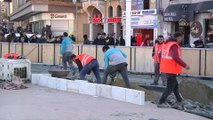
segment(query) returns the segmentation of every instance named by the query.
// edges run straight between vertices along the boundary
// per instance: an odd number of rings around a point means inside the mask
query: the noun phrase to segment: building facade
[[[108,1],[104,0],[83,0],[83,7],[79,12],[78,16],[80,20],[77,22],[79,22],[78,26],[79,30],[78,29],[79,37],[79,38],[83,39],[83,35],[86,34],[88,35],[90,40],[93,41],[97,35],[98,33],[102,33],[104,32],[107,34],[111,34],[115,33],[116,37],[118,37],[122,36],[122,25],[121,20],[122,16],[123,2],[120,0],[112,0]]]
[[[158,33],[159,29],[160,29],[158,25],[159,25],[158,11],[157,4],[158,6],[157,0],[132,0],[132,4],[131,19],[131,36],[135,37],[137,42],[136,44],[137,46],[141,46],[144,40],[147,39],[148,41],[148,46],[154,45],[153,44],[154,41],[157,37]],[[123,23],[125,27],[125,10],[123,13]],[[124,30],[126,29],[124,26]],[[124,31],[124,35],[125,37],[125,33]]]
[[[81,19],[80,23],[78,34],[79,32],[79,36],[83,36],[83,34],[85,34],[89,35],[90,40],[94,40],[97,34],[100,33],[105,32],[106,34],[110,34],[115,33],[116,37],[118,38],[122,36],[125,38],[125,23],[126,25],[125,16],[125,0],[109,0],[111,1],[105,0],[84,0],[83,3],[83,7],[80,14],[78,15]],[[131,31],[131,35],[137,37],[138,41],[142,42],[145,38],[149,39],[152,44],[153,40],[157,37],[159,29],[161,29],[158,24],[162,21],[159,20],[158,9],[158,4],[157,0],[132,0],[132,4]]]
[[[176,31],[181,31],[185,34],[184,43],[185,46],[189,46],[200,37],[202,38],[204,43],[209,43],[213,42],[213,1],[211,0],[185,0],[181,2],[180,0],[165,0],[162,5],[164,10],[163,19],[164,23],[163,25],[163,29],[164,33],[173,33]]]
[[[72,0],[13,0],[13,12],[10,17],[11,21],[14,21],[15,23],[14,27],[16,28],[19,27],[26,28],[33,32],[41,33],[43,28],[47,26],[51,27],[52,32],[54,37],[63,34],[63,32],[67,32],[70,34],[74,34],[75,28],[75,19],[76,7],[82,8],[81,7],[81,3],[78,3],[74,4]]]

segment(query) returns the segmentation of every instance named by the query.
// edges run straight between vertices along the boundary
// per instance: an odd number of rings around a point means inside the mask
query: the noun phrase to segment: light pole
[[[75,31],[76,35],[76,41],[78,44],[78,19],[77,10],[78,12],[77,0],[73,0],[73,4],[74,3],[76,8],[75,13],[75,18],[76,20],[75,25],[76,23],[75,27],[76,33]]]

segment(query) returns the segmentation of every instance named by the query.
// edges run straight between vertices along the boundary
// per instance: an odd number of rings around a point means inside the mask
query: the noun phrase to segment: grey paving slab
[[[40,87],[31,85],[28,85],[28,89],[12,91],[4,90],[0,89],[0,120],[153,120],[151,119],[158,120],[209,120],[205,118],[191,114],[172,109],[159,109],[154,105],[148,102],[143,106],[140,106],[108,99],[94,97],[66,92],[59,91],[47,88]]]

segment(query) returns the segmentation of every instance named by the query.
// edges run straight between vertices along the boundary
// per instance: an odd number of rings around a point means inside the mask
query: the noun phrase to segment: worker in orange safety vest
[[[77,56],[73,54],[74,55],[71,55],[72,62],[73,61],[77,64],[80,74],[80,78],[81,80],[85,80],[85,79],[86,73],[87,75],[90,71],[94,71],[93,72],[95,76],[97,81],[95,82],[100,83],[101,83],[101,79],[99,71],[99,64],[97,60],[93,57],[87,54],[81,54]]]
[[[167,97],[173,92],[177,100],[177,102],[178,104],[182,102],[183,100],[178,90],[178,83],[176,77],[177,74],[182,74],[182,67],[183,67],[187,70],[191,69],[190,68],[181,58],[181,48],[179,44],[181,44],[184,38],[184,34],[181,32],[176,32],[173,36],[173,37],[168,38],[164,44],[163,44],[161,56],[160,71],[161,72],[166,74],[167,80],[167,85],[166,89],[159,100],[158,107],[169,107],[171,106],[167,103],[166,102]]]
[[[154,48],[153,46],[153,51],[152,56],[154,60],[154,71],[155,75],[153,83],[150,84],[153,85],[158,85],[158,81],[160,76],[161,75],[162,82],[163,86],[166,86],[166,82],[165,75],[166,74],[160,74],[160,56],[162,48],[164,42],[164,38],[163,35],[159,35],[157,40],[156,41]]]

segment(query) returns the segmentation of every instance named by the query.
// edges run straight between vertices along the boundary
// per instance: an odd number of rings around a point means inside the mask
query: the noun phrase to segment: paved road
[[[31,85],[27,85],[30,87],[28,89],[22,90],[12,91],[8,91],[0,89],[0,120],[209,120],[202,117],[172,109],[162,109],[156,108],[156,106],[152,104],[147,102],[145,106],[140,106],[122,102],[107,99],[88,96],[70,93]]]

